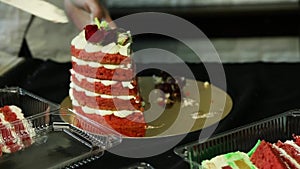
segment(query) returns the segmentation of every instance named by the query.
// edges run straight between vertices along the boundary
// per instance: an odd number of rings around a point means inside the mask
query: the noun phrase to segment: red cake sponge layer
[[[260,144],[256,150],[250,158],[251,161],[260,169],[286,169],[286,167],[284,163],[280,160],[281,158],[278,152],[274,149],[273,149],[271,144],[263,140]]]
[[[98,67],[98,68],[87,66],[89,65],[79,65],[75,62],[72,62],[72,69],[76,72],[82,75],[93,78],[104,80],[108,80],[125,81],[133,80],[134,74],[132,69],[124,69],[120,68],[112,69],[108,69],[104,67]]]
[[[88,96],[84,93],[86,92],[78,91],[72,89],[73,94],[74,98],[78,101],[80,105],[85,106],[86,106],[97,109],[106,110],[138,110],[143,111],[143,109],[142,105],[138,96],[136,96],[136,99],[124,100],[116,98],[112,99],[113,98],[101,98],[101,96]]]
[[[104,64],[127,64],[132,62],[132,60],[130,57],[124,56],[118,53],[116,54],[111,54],[99,52],[88,53],[83,49],[76,49],[72,44],[71,48],[71,52],[72,56],[76,57],[76,58],[88,61],[93,61],[98,62]]]

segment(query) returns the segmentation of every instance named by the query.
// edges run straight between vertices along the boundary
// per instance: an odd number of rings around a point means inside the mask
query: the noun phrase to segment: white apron
[[[45,60],[50,59],[54,61],[62,62],[66,62],[70,61],[70,45],[72,38],[76,36],[80,32],[74,25],[71,20],[68,24],[53,23],[49,21],[42,19],[38,17],[34,17],[33,22],[32,22],[26,35],[24,34],[27,26],[30,22],[31,14],[22,11],[16,8],[0,2],[0,59],[9,56],[13,56],[17,57],[20,50],[24,35],[30,50],[33,57]],[[50,2],[62,9],[64,9],[63,2],[62,0],[52,0],[48,2]]]
[[[30,20],[31,15],[16,8],[0,2],[0,59],[5,57],[3,56],[12,56],[17,57],[20,50],[26,27],[28,24]]]

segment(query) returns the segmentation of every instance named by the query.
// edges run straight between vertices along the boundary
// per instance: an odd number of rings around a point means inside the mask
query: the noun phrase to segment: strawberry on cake
[[[134,137],[141,137],[145,135],[146,125],[143,114],[143,107],[138,88],[134,70],[134,65],[131,56],[131,50],[130,46],[132,42],[130,32],[119,29],[111,29],[105,21],[100,22],[95,18],[95,24],[86,25],[83,31],[74,38],[71,43],[71,58],[72,64],[70,89],[69,93],[74,111],[84,115],[102,124],[108,125],[123,135]]]
[[[2,152],[7,153],[12,153],[21,150],[21,149],[29,146],[34,142],[33,138],[35,134],[34,130],[29,122],[25,119],[21,109],[17,106],[11,105],[10,106],[6,105],[6,106],[0,108],[0,131],[1,133],[0,138],[0,142],[1,154]]]

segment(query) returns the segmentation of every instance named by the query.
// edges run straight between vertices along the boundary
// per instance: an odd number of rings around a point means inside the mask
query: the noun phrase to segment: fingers
[[[109,26],[112,28],[116,28],[116,26],[114,22],[113,22],[108,10],[101,4],[100,4],[98,0],[86,0],[87,5],[90,10],[90,12],[93,18],[97,17],[99,20],[103,19],[107,21],[108,23],[109,21]]]
[[[74,23],[79,29],[82,29],[85,25],[90,23],[92,18],[93,20],[96,16],[99,20],[103,19],[110,23],[109,24],[111,28],[116,28],[116,26],[114,22],[112,22],[112,20],[108,10],[101,4],[100,4],[98,0],[65,0],[65,5],[66,11],[67,13]]]
[[[107,9],[103,9],[104,13],[104,19],[108,22],[110,27],[113,29],[117,27],[116,24],[115,24],[110,16],[110,15]]]
[[[104,9],[102,5],[96,0],[85,0],[85,6],[89,9],[86,9],[92,16],[94,18],[96,17],[100,19],[104,17],[104,12],[103,8]]]
[[[72,0],[65,0],[64,4],[65,6],[65,10],[67,14],[71,19],[75,25],[79,30],[81,30],[83,29],[85,25],[90,23],[90,18],[89,13],[85,12],[85,10],[81,10],[83,9],[77,7],[76,4],[73,3]]]

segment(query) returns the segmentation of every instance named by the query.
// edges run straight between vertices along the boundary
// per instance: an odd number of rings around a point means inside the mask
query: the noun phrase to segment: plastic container
[[[270,142],[276,142],[279,140],[288,140],[292,139],[292,135],[295,134],[300,135],[300,110],[292,110],[282,114],[268,118],[258,122],[251,124],[245,126],[240,128],[234,129],[228,132],[222,133],[203,141],[195,142],[185,145],[177,147],[174,150],[176,154],[182,157],[186,161],[190,164],[190,169],[196,169],[201,168],[201,162],[206,159],[210,159],[218,155],[239,150],[239,151],[248,152],[256,143],[258,139],[263,139]]]
[[[5,105],[15,105],[21,108],[23,112],[25,117],[28,117],[36,114],[48,112],[57,111],[60,107],[60,105],[51,102],[38,96],[18,87],[10,87],[8,88],[0,89],[0,107],[2,107]]]
[[[24,120],[14,122],[13,125],[6,125],[1,128],[10,128],[17,124],[25,121],[31,126],[29,132],[19,136],[21,137],[25,137],[31,134],[33,142],[33,144],[14,153],[4,153],[0,158],[0,168],[31,169],[75,168],[98,158],[102,155],[104,151],[118,144],[122,141],[121,135],[113,130],[92,121],[87,118],[68,109],[60,108],[59,106],[19,88],[9,88],[5,89],[0,89],[0,106],[9,105],[15,105],[21,108],[26,116]],[[88,130],[83,130],[77,127],[78,123]]]

